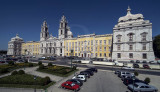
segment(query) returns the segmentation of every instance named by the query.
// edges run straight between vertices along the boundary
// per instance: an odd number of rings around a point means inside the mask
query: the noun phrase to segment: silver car
[[[138,82],[134,84],[134,87],[133,84],[128,85],[128,87],[132,92],[134,90],[136,92],[158,92],[158,89],[156,87],[142,83]]]

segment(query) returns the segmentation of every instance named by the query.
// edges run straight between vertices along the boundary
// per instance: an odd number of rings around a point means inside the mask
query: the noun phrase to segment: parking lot
[[[107,71],[101,71],[99,70],[96,74],[95,72],[93,76],[91,76],[91,78],[86,81],[88,82],[85,82],[81,88],[80,92],[124,92],[129,91],[127,88],[117,76],[117,74],[116,76],[113,72]]]

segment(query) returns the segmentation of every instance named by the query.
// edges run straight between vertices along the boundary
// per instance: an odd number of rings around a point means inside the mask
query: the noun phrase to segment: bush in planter
[[[42,64],[40,65],[39,66],[39,70],[44,69],[44,65]]]
[[[9,61],[8,64],[10,65],[14,65],[14,61]]]
[[[144,82],[145,81],[148,85],[150,82],[150,78],[149,77],[145,78]]]
[[[41,79],[42,84],[41,82],[42,87],[43,86],[46,85],[52,81],[50,79],[47,75],[46,77]]]
[[[136,70],[134,73],[135,76],[138,76],[139,74]]]
[[[25,73],[23,70],[19,70],[18,73],[20,75],[25,74]]]
[[[42,65],[42,62],[40,61],[39,60],[38,65]]]
[[[29,63],[28,67],[29,65],[29,67],[33,67],[33,63]]]
[[[4,73],[8,72],[8,68],[3,68],[1,69],[0,70],[0,74],[3,73]]]
[[[19,73],[16,71],[14,71],[10,74],[13,75],[17,75]]]
[[[48,66],[52,66],[52,63],[50,62],[49,61]]]

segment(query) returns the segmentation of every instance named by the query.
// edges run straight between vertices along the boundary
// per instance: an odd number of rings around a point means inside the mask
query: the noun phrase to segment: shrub
[[[52,66],[52,63],[50,62],[49,61],[48,66]]]
[[[13,75],[17,75],[19,73],[16,71],[14,71],[10,74]]]
[[[150,78],[147,77],[147,79],[146,77],[144,81],[148,84],[150,83]]]
[[[29,63],[28,67],[29,65],[29,67],[33,67],[33,63]]]
[[[74,70],[76,70],[77,66],[75,65],[71,68]]]
[[[135,76],[138,76],[139,74],[136,70],[134,73]]]
[[[19,70],[18,73],[20,75],[25,74],[25,73],[23,70]]]
[[[14,65],[14,61],[9,61],[8,64],[10,65]]]
[[[24,63],[28,63],[28,59],[26,59],[25,58]]]
[[[2,68],[1,70],[0,68],[0,73],[4,73],[8,72],[8,68]]]
[[[42,65],[42,62],[40,61],[39,60],[38,65]]]
[[[51,82],[49,77],[47,75],[46,77],[41,79],[42,84],[41,82],[42,87],[43,86],[46,85]]]
[[[40,71],[42,69],[44,69],[44,65],[42,64],[40,65],[39,66]]]

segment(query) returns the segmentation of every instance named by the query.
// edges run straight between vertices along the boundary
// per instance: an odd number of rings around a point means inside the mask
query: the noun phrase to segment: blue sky
[[[66,17],[73,33],[74,37],[78,35],[95,33],[98,34],[108,34],[112,33],[112,30],[115,24],[117,24],[119,17],[124,16],[126,15],[126,11],[129,4],[131,10],[132,8],[131,13],[134,14],[140,13],[144,15],[145,20],[151,20],[149,21],[153,23],[153,36],[160,34],[159,26],[160,22],[160,11],[159,13],[160,5],[160,1],[158,0],[0,0],[0,50],[7,50],[8,46],[8,41],[18,33],[20,37],[24,39],[24,41],[39,41],[40,37],[41,25],[45,18],[49,26],[49,32],[53,34],[53,36],[57,36],[58,32],[59,22],[63,13]]]

